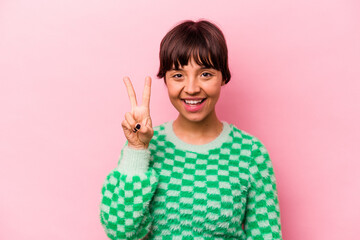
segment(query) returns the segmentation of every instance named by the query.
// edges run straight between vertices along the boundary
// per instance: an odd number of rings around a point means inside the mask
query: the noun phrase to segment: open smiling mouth
[[[186,111],[192,113],[200,112],[200,111],[204,108],[205,104],[207,98],[202,98],[204,99],[198,98],[200,99],[191,99],[193,100],[186,99],[182,99],[183,105]]]
[[[204,99],[190,100],[182,99],[182,101],[187,105],[191,105],[189,106],[194,105],[199,105],[203,103],[206,99],[207,98],[202,98]]]

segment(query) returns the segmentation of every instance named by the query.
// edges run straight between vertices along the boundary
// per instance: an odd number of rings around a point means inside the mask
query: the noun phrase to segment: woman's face
[[[215,113],[215,105],[220,95],[221,87],[224,83],[221,72],[212,68],[206,68],[197,64],[193,59],[189,59],[188,65],[182,67],[178,70],[173,69],[166,72],[166,83],[170,100],[181,116],[189,121],[200,122]]]

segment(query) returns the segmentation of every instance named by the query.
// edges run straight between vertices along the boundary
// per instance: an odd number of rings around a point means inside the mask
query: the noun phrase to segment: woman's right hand
[[[143,92],[142,104],[140,105],[137,104],[136,95],[133,87],[129,77],[124,77],[124,82],[126,86],[128,94],[131,104],[131,112],[127,112],[125,115],[125,118],[122,123],[123,130],[126,138],[127,138],[129,147],[135,149],[147,149],[154,132],[152,126],[149,107],[150,102],[151,86],[151,78],[146,76],[145,80],[145,84]]]

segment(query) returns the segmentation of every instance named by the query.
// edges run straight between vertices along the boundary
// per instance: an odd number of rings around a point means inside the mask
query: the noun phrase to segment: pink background
[[[121,127],[123,116],[131,107],[121,78],[127,74],[132,78],[137,94],[141,96],[145,75],[153,76],[151,115],[155,125],[176,118],[176,113],[169,101],[163,81],[155,78],[158,67],[158,55],[159,43],[166,32],[180,20],[206,18],[219,25],[226,37],[228,43],[232,81],[224,87],[217,108],[219,117],[258,137],[269,150],[277,178],[283,234],[285,240],[318,240],[359,239],[360,200],[359,157],[360,115],[359,110],[360,68],[360,5],[358,0],[246,1],[174,1],[68,0],[56,1],[34,0],[1,0],[0,5],[0,191],[0,240],[36,239],[107,239],[99,221],[99,207],[102,184],[107,174],[115,167],[125,139]]]

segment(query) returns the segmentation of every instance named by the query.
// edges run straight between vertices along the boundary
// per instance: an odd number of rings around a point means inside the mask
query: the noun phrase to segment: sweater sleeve
[[[245,216],[245,229],[247,240],[262,240],[266,239],[271,240],[281,240],[282,238],[280,220],[280,215],[278,198],[276,186],[276,181],[271,160],[270,160],[268,152],[264,145],[256,138],[252,148],[252,160],[249,165],[250,177],[250,185],[248,193],[247,204]]]
[[[150,203],[157,186],[158,181],[158,177],[155,171],[148,167],[150,156],[150,150],[138,150],[132,149],[125,145],[121,152],[118,167],[107,176],[102,188],[102,198],[100,206],[100,220],[108,237],[113,240],[122,239],[140,239],[146,236],[150,230],[152,222],[152,216],[150,215],[149,208]]]

